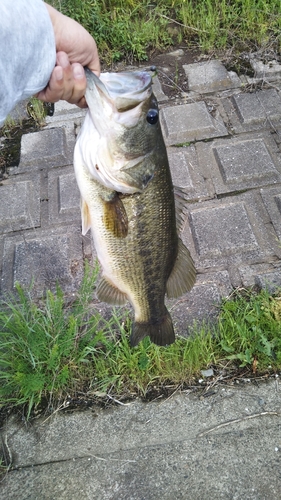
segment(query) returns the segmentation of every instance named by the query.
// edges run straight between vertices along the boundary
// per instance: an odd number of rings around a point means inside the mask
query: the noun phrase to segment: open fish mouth
[[[98,77],[87,68],[85,70],[88,86],[86,94],[86,101],[89,94],[92,94],[95,90],[99,92],[100,98],[105,100],[113,106],[114,105],[115,109],[120,112],[131,109],[147,99],[152,94],[151,85],[151,76],[148,72],[142,71],[115,73],[102,73],[100,77]]]

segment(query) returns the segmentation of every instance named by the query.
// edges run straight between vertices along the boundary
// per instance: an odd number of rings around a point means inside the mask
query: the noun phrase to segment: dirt
[[[197,50],[193,50],[182,45],[172,47],[164,52],[155,50],[150,53],[147,61],[144,61],[130,65],[126,64],[126,61],[122,61],[111,65],[111,66],[102,65],[102,71],[121,71],[127,69],[137,69],[139,68],[149,70],[155,67],[157,72],[157,75],[163,88],[164,93],[171,98],[175,97],[179,92],[179,90],[185,92],[188,90],[188,85],[187,78],[184,71],[183,66],[184,65],[197,62],[205,57]]]
[[[129,65],[124,61],[108,66],[103,66],[101,71],[121,71],[127,69],[134,69],[141,68],[149,70],[153,67],[157,69],[157,74],[165,94],[172,99],[178,96],[179,93],[188,91],[188,81],[183,66],[190,64],[213,59],[219,59],[224,65],[228,71],[235,71],[239,76],[246,75],[250,77],[254,77],[254,72],[250,62],[250,56],[259,59],[268,61],[273,59],[278,60],[278,55],[274,52],[267,54],[261,51],[256,53],[243,51],[239,52],[233,50],[232,48],[227,50],[204,53],[197,49],[193,49],[183,44],[173,46],[164,52],[154,50],[149,54],[148,61],[133,65]]]
[[[193,51],[182,46],[179,46],[166,53],[155,55],[148,61],[148,67],[156,67],[157,74],[164,92],[169,98],[173,98],[180,92],[188,92],[188,81],[183,66],[189,64],[197,62],[202,59],[202,55],[197,51]]]

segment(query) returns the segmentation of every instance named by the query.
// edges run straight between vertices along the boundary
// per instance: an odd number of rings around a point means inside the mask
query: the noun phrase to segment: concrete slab
[[[48,166],[59,166],[72,164],[73,160],[73,151],[75,140],[74,130],[70,130],[59,127],[23,135],[21,142],[21,154],[19,166],[14,168],[10,173],[23,173],[30,170],[34,170],[37,171]]]
[[[38,172],[32,175],[19,176],[15,179],[8,179],[1,182],[0,189],[1,208],[0,231],[2,234],[10,232],[33,228],[40,226],[40,175]]]
[[[16,280],[23,286],[29,288],[32,282],[33,284],[31,295],[40,297],[47,288],[53,291],[56,291],[56,284],[59,283],[62,289],[67,293],[72,293],[76,291],[81,281],[83,272],[83,259],[81,230],[80,226],[75,227],[70,226],[59,228],[59,227],[46,230],[36,230],[24,233],[25,235],[18,234],[6,237],[4,243],[2,270],[1,294],[4,294],[14,290]]]
[[[280,183],[281,179],[281,166],[279,148],[270,132],[258,132],[255,134],[245,134],[224,139],[220,139],[210,142],[197,144],[196,148],[199,164],[204,166],[205,177],[211,178],[216,195],[220,195],[270,185]]]
[[[267,63],[264,62],[255,58],[250,58],[250,63],[255,73],[255,78],[265,79],[269,81],[273,81],[277,79],[281,76],[281,67],[280,63],[276,60],[273,59]]]
[[[266,384],[241,383],[237,386],[224,387],[215,385],[209,392],[202,391],[201,396],[187,392],[165,401],[146,404],[137,401],[114,409],[69,413],[59,412],[49,419],[40,419],[28,427],[12,418],[2,430],[2,437],[13,460],[13,469],[0,485],[3,498],[16,498],[20,500],[62,500],[90,499],[101,500],[156,500],[185,499],[195,500],[224,499],[275,500],[281,496],[280,458],[281,442],[280,424],[281,402],[279,384],[273,380]]]
[[[270,188],[262,188],[260,192],[264,203],[269,214],[273,225],[277,235],[280,242],[281,238],[281,186],[278,186]]]
[[[162,109],[160,114],[165,143],[168,146],[172,145],[192,142],[215,137],[229,135],[221,117],[217,114],[214,118],[209,112],[205,102],[197,102],[194,103],[168,107]]]
[[[189,90],[200,94],[209,93],[241,86],[241,81],[234,72],[229,73],[223,64],[218,60],[208,60],[210,61],[184,65],[183,68],[188,78],[188,86]]]
[[[233,130],[238,133],[261,129],[274,128],[280,124],[281,114],[281,99],[279,93],[276,89],[265,89],[261,91],[246,92],[235,94],[229,99],[224,99],[223,103],[229,118]]]
[[[231,282],[234,287],[241,286],[241,283],[237,267],[243,264],[252,265],[264,262],[271,262],[281,258],[281,249],[275,232],[270,222],[270,218],[262,202],[260,194],[254,191],[249,191],[244,193],[236,194],[235,199],[231,196],[216,200],[204,201],[200,203],[190,204],[188,210],[188,221],[183,230],[183,241],[190,250],[195,261],[196,269],[200,272],[223,269],[229,271]]]
[[[194,286],[190,293],[187,293],[178,299],[171,299],[166,301],[167,305],[172,317],[176,334],[187,338],[192,332],[194,326],[194,322],[201,323],[212,323],[216,321],[219,306],[222,299],[227,297],[232,293],[233,289],[229,275],[227,271],[219,271],[214,273],[208,272],[198,275]]]
[[[63,224],[73,222],[81,223],[80,200],[80,193],[77,184],[72,166],[68,167],[59,167],[48,172],[48,224],[61,223]]]
[[[174,186],[178,186],[184,189],[187,194],[187,198],[189,201],[194,200],[200,200],[208,198],[210,196],[205,182],[204,176],[198,161],[196,150],[194,144],[187,147],[168,148],[168,158]]]
[[[263,287],[261,288],[269,289],[270,286],[275,287],[274,283],[279,280],[279,277],[281,269],[281,264],[277,261],[270,262],[250,265],[244,264],[238,266],[238,272],[240,276],[242,285],[243,287],[248,288],[252,287],[256,285]]]
[[[168,100],[168,96],[164,93],[158,77],[155,75],[153,78],[153,87],[152,85],[153,92],[158,102],[160,103],[164,102]]]

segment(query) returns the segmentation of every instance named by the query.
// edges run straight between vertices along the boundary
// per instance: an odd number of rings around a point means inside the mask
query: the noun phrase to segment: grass
[[[0,312],[0,402],[2,409],[8,406],[24,406],[28,418],[32,414],[32,410],[42,403],[51,411],[59,405],[59,401],[68,401],[78,398],[103,401],[110,397],[122,399],[137,396],[146,396],[155,389],[159,390],[168,386],[176,388],[195,384],[201,376],[201,370],[211,367],[218,373],[237,373],[242,367],[256,375],[273,373],[281,369],[281,292],[273,297],[266,292],[238,294],[223,303],[216,327],[194,325],[192,335],[187,338],[179,337],[174,344],[166,348],[159,347],[151,343],[147,337],[137,348],[131,348],[128,341],[131,324],[129,313],[123,309],[114,310],[109,320],[103,318],[90,306],[98,269],[86,266],[84,279],[76,299],[69,305],[60,288],[54,294],[48,291],[45,298],[35,303],[30,294],[17,285],[18,297],[2,304]]]
[[[75,19],[85,27],[93,36],[96,40],[102,60],[108,63],[121,59],[134,60],[145,60],[152,49],[162,49],[174,43],[184,43],[189,46],[208,51],[216,49],[236,48],[241,51],[260,47],[271,46],[278,52],[280,48],[281,6],[280,0],[160,0],[154,3],[147,0],[143,2],[136,0],[53,0],[51,3],[65,14]]]

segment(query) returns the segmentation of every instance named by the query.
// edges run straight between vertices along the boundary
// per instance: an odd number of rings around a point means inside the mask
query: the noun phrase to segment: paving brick
[[[12,237],[6,237],[4,242],[2,280],[2,294],[13,291],[16,280],[24,287],[29,287],[33,282],[32,289],[32,294],[40,297],[47,288],[55,291],[57,282],[66,293],[74,293],[77,289],[81,280],[83,271],[83,260],[81,230],[79,226],[75,227],[71,226],[62,228],[45,231],[37,230],[26,232],[24,236],[20,234]]]
[[[208,111],[208,109],[205,102],[200,102],[163,108],[160,113],[163,133],[165,141],[168,146],[178,144],[227,135],[228,133],[221,118],[217,112],[217,116],[213,117]]]
[[[183,241],[190,250],[199,272],[206,272],[206,269],[219,269],[223,268],[229,272],[233,285],[238,286],[240,279],[237,275],[237,266],[246,265],[251,265],[275,260],[281,256],[281,249],[267,212],[258,191],[250,191],[235,196],[234,200],[232,196],[217,200],[206,201],[189,206],[189,223],[185,227],[183,233]]]
[[[219,305],[223,297],[227,297],[233,290],[229,276],[227,271],[221,271],[216,273],[211,273],[201,274],[197,276],[196,283],[192,290],[179,299],[173,299],[167,300],[167,305],[171,313],[176,332],[182,336],[187,336],[191,333],[194,322],[212,322],[217,318],[219,310]]]
[[[258,244],[252,229],[244,203],[232,203],[210,208],[202,208],[194,210],[190,213],[190,218],[197,251],[200,256],[207,258],[225,255],[229,255],[241,252],[256,251],[258,247]]]
[[[185,189],[189,200],[203,199],[208,197],[208,192],[198,162],[195,146],[191,145],[189,147],[167,148],[170,168],[174,185]]]
[[[255,77],[265,79],[269,81],[273,81],[277,79],[277,78],[281,76],[281,65],[275,60],[271,60],[270,62],[266,63],[263,62],[253,58],[250,58],[250,63],[252,67],[255,72]]]
[[[223,104],[229,117],[232,128],[236,132],[240,132],[272,127],[272,125],[278,125],[281,118],[281,99],[279,94],[276,89],[264,89],[266,90],[249,93],[246,92],[233,95],[230,99],[223,100]]]
[[[210,60],[210,61],[184,65],[183,68],[188,78],[188,86],[189,90],[201,93],[209,93],[241,86],[241,82],[235,73],[229,73],[223,64],[218,60]]]
[[[271,219],[274,228],[278,238],[281,242],[281,185],[270,188],[263,188],[260,190],[262,198]]]
[[[279,273],[277,270],[273,272],[265,274],[257,275],[255,278],[255,282],[260,288],[265,289],[270,293],[272,294],[281,289],[281,272],[279,269]]]
[[[258,284],[258,277],[268,275],[275,274],[275,272],[279,273],[281,268],[281,262],[278,266],[278,261],[272,259],[272,262],[267,262],[249,265],[243,263],[237,267],[238,272],[241,279],[241,283],[243,287],[249,288],[257,285],[261,287],[261,280]]]
[[[219,195],[262,186],[275,184],[281,181],[281,166],[279,148],[270,133],[256,133],[255,135],[249,134],[229,139],[222,139],[216,140],[211,143],[204,143],[196,144],[196,149],[198,153],[199,164],[202,165],[206,176],[211,178],[215,189],[215,193]]]
[[[80,212],[80,195],[73,169],[73,167],[59,167],[61,168],[52,169],[48,174],[48,198],[49,220],[50,223],[62,223],[74,221],[80,221],[81,217]]]
[[[47,116],[45,120],[46,124],[45,129],[53,129],[54,127],[59,128],[61,127],[65,130],[70,129],[68,130],[73,131],[73,126],[80,125],[83,121],[87,111],[86,109],[82,109],[74,105],[69,104],[65,101],[58,101],[60,102],[55,104],[55,111],[53,116]]]
[[[73,151],[75,139],[74,128],[73,130],[65,129],[61,127],[56,127],[58,128],[47,129],[36,132],[22,135],[21,144],[21,153],[19,166],[11,169],[11,173],[22,173],[31,170],[38,170],[46,167],[68,165],[73,163]]]
[[[0,226],[0,233],[5,233],[25,229],[34,228],[40,226],[40,174],[36,174],[31,176],[21,176],[3,181],[0,186],[1,211]]]

